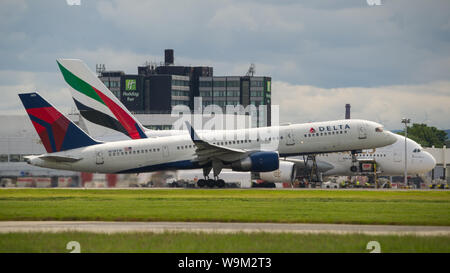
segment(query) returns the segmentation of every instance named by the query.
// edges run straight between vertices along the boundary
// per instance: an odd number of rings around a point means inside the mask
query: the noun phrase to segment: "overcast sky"
[[[65,0],[0,0],[0,91],[3,97],[0,101],[0,113],[24,113],[16,93],[37,90],[58,107],[67,111],[73,106],[69,91],[56,65],[56,58],[81,58],[95,71],[95,63],[105,63],[107,69],[137,73],[137,66],[147,61],[162,61],[164,48],[175,49],[175,64],[214,66],[214,75],[244,75],[251,63],[256,64],[256,75],[272,76],[273,104],[280,104],[280,122],[305,122],[344,118],[344,104],[352,103],[352,117],[373,120],[383,123],[389,129],[401,128],[401,117],[410,117],[413,122],[426,123],[442,129],[450,129],[450,1],[382,0],[382,6],[369,6],[366,0],[314,0],[306,1],[284,0],[171,0],[159,1],[113,0],[109,1],[81,0],[81,6],[68,6]]]

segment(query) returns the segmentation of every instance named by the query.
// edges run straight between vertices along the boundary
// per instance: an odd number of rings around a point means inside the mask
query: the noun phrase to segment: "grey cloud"
[[[387,84],[419,83],[449,79],[443,72],[450,67],[447,60],[450,56],[449,44],[450,38],[449,18],[450,1],[383,1],[384,5],[380,7],[369,7],[365,1],[205,1],[144,1],[130,0],[100,1],[83,1],[81,6],[67,6],[65,1],[9,1],[0,3],[0,7],[8,24],[0,26],[0,32],[6,39],[0,43],[2,61],[0,69],[10,69],[36,71],[53,71],[53,61],[48,61],[77,50],[96,52],[100,49],[132,52],[142,55],[160,55],[164,48],[174,48],[177,55],[192,59],[207,59],[219,63],[225,61],[244,63],[257,62],[270,65],[274,68],[268,73],[276,79],[297,84],[309,84],[323,87],[372,86]],[[3,10],[14,10],[8,14]],[[102,60],[105,64],[111,60]]]
[[[72,100],[70,99],[70,92],[63,81],[64,81],[59,73],[41,72],[37,73],[33,72],[21,72],[10,70],[0,71],[0,93],[2,94],[2,98],[0,101],[0,114],[23,114],[24,110],[18,96],[19,93],[38,92],[46,98],[59,109],[67,113],[74,106]]]

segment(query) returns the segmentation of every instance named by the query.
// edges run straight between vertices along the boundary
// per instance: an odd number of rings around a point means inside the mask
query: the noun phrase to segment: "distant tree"
[[[443,147],[447,139],[447,134],[445,131],[437,129],[436,127],[431,127],[424,124],[418,124],[414,123],[411,127],[408,127],[408,132],[407,136],[420,144],[424,147],[430,147],[434,145],[436,147]],[[404,131],[402,132],[397,133],[404,136]]]

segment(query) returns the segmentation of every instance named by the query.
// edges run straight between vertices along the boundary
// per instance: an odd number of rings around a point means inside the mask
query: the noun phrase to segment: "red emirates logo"
[[[311,133],[315,133],[317,131],[313,128],[310,128],[309,132]]]

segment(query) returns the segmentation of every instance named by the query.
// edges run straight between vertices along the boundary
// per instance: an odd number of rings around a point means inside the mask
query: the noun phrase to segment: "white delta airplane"
[[[364,163],[375,162],[378,175],[387,176],[403,176],[405,165],[405,137],[400,135],[394,134],[396,141],[395,143],[387,146],[371,150],[364,150],[356,154],[356,161],[355,163],[350,153],[337,153],[321,154],[317,156],[317,161],[329,163],[334,167],[327,170],[323,170],[323,175],[328,176],[350,176],[355,175],[359,172],[370,172],[364,169]],[[416,142],[408,138],[406,139],[407,175],[418,175],[426,173],[432,170],[436,165],[436,159],[428,152],[424,151],[422,147]]]
[[[223,131],[209,131],[198,135],[188,122],[185,123],[189,133],[172,136],[149,138],[142,134],[143,138],[109,142],[101,142],[92,138],[57,110],[37,93],[24,93],[19,96],[47,152],[41,155],[27,156],[26,160],[29,164],[49,168],[86,172],[107,173],[138,173],[165,170],[192,169],[202,169],[207,183],[223,187],[225,182],[217,177],[223,168],[229,168],[235,171],[250,171],[271,174],[266,177],[291,182],[295,177],[295,163],[280,160],[280,157],[289,156],[376,148],[392,144],[397,140],[390,131],[385,131],[379,123],[362,120],[343,120],[235,130],[228,130],[227,135],[232,131],[234,139],[225,139]],[[322,131],[323,135],[317,138],[303,137],[314,132]],[[207,177],[213,169],[214,180]]]

